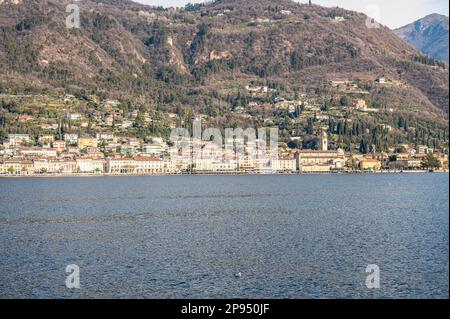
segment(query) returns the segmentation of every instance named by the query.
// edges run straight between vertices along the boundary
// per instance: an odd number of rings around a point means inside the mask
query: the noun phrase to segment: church
[[[296,154],[297,170],[301,173],[325,173],[342,170],[345,166],[345,154],[342,149],[334,150],[328,150],[328,138],[327,134],[324,130],[321,135],[320,142],[320,150],[299,150]]]

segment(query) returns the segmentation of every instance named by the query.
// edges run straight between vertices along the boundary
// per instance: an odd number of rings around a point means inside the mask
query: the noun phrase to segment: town
[[[373,97],[379,92],[401,89],[402,84],[384,77],[362,81],[339,78],[295,91],[280,87],[277,83],[252,81],[245,85],[238,85],[213,93],[221,105],[220,109],[212,105],[202,108],[175,104],[170,107],[148,101],[135,102],[124,99],[115,100],[100,96],[80,93],[56,95],[52,94],[0,94],[0,176],[131,175],[202,174],[309,173],[366,172],[403,172],[448,170],[448,129],[441,125],[441,119],[426,121],[422,119],[422,113],[417,112],[407,115],[399,101]],[[226,127],[258,128],[264,130],[278,129],[279,137],[276,156],[239,156],[228,149],[211,149],[205,140],[193,141],[203,149],[201,154],[186,153],[181,157],[176,155],[170,133],[178,128],[190,131],[195,121],[201,121],[205,127],[217,127],[219,131]],[[247,146],[246,154],[251,153],[251,146]]]
[[[135,137],[117,137],[112,133],[99,133],[94,136],[79,136],[75,134],[64,134],[62,140],[57,140],[53,134],[42,134],[36,142],[28,134],[10,134],[3,144],[0,154],[0,175],[5,176],[27,176],[90,175],[149,175],[210,173],[215,174],[290,173],[325,173],[348,172],[383,172],[424,171],[448,168],[448,156],[426,146],[420,146],[415,149],[408,145],[402,145],[400,149],[393,149],[389,152],[376,152],[364,154],[345,153],[342,149],[333,150],[329,149],[327,132],[323,131],[318,138],[319,149],[291,149],[284,143],[278,143],[278,154],[261,158],[247,155],[238,156],[233,152],[227,156],[212,156],[218,152],[205,141],[197,141],[203,145],[201,155],[174,156],[173,142],[154,137],[149,144]],[[41,146],[30,146],[37,143]]]

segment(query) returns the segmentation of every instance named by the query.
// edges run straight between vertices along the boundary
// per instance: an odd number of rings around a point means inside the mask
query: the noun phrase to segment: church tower
[[[320,145],[322,151],[328,151],[328,142],[327,133],[324,131],[322,131],[321,140],[320,138],[321,143],[321,147]]]

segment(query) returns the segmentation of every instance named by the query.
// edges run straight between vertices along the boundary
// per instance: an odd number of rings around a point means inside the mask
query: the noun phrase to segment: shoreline
[[[34,174],[26,175],[20,174],[0,175],[0,179],[23,179],[30,178],[28,179],[41,178],[86,178],[109,177],[153,177],[186,176],[245,176],[268,175],[274,175],[278,176],[289,175],[358,175],[381,174],[416,174],[449,173],[449,170],[436,170],[432,172],[425,170],[413,170],[409,171],[356,171],[312,173],[291,172],[269,173],[234,172],[224,173],[217,172],[207,173],[199,173],[159,174],[111,174],[107,173],[95,174],[84,173],[70,174]]]

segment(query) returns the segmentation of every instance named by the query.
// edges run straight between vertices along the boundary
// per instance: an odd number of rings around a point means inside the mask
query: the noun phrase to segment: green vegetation
[[[440,161],[432,154],[427,154],[427,155],[422,162],[422,166],[427,169],[438,169],[442,166]]]
[[[182,9],[153,8],[115,1],[104,7],[95,2],[86,2],[80,30],[67,30],[64,26],[62,7],[50,2],[45,11],[24,1],[25,19],[13,5],[2,12],[5,16],[0,26],[0,142],[10,133],[25,133],[35,136],[44,133],[53,133],[61,137],[63,133],[93,134],[99,130],[148,139],[154,136],[167,137],[174,126],[190,128],[193,118],[202,115],[204,124],[221,127],[259,127],[278,126],[283,141],[289,143],[293,137],[302,141],[289,144],[293,147],[315,147],[314,137],[325,128],[330,136],[330,147],[362,152],[381,151],[397,147],[401,144],[423,145],[448,151],[448,68],[408,47],[388,29],[367,30],[363,16],[338,8],[325,8],[286,1],[244,0],[227,3],[188,4]],[[247,85],[267,87],[267,91],[254,93],[246,89]],[[371,111],[358,110],[353,104],[362,99]],[[82,119],[75,121],[66,119],[69,113],[81,113]],[[373,81],[383,75],[388,83],[379,85]],[[104,103],[109,100],[119,101],[111,110]],[[331,85],[332,80],[346,80],[345,84]],[[290,15],[281,14],[281,10],[289,10]],[[335,22],[342,16],[346,22]]]

